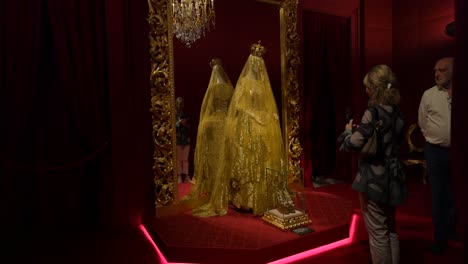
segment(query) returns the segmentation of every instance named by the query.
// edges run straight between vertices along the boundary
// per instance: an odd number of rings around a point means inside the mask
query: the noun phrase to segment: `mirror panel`
[[[223,68],[234,87],[250,53],[250,46],[259,41],[266,49],[266,53],[262,56],[266,64],[272,89],[279,112],[281,122],[282,97],[281,80],[281,61],[279,6],[275,4],[261,2],[254,0],[224,0],[216,2],[216,25],[205,36],[199,39],[189,47],[177,38],[173,37],[174,74],[175,96],[184,98],[184,112],[189,118],[190,130],[189,134],[191,142],[189,160],[189,175],[194,176],[194,156],[200,118],[200,112],[202,104],[209,82],[212,70],[208,63],[214,58],[221,59]],[[189,184],[183,183],[178,185],[179,198],[188,194]],[[178,165],[178,174],[183,173]]]
[[[175,85],[183,85],[179,79],[174,77],[174,66],[179,58],[184,59],[188,54],[183,55],[181,49],[178,45],[182,44],[173,39],[170,25],[172,24],[170,0],[148,0],[149,7],[150,45],[151,75],[151,106],[153,130],[154,154],[154,163],[153,167],[154,177],[155,206],[170,205],[177,201],[178,193],[177,182],[175,143],[175,103],[176,90]],[[279,45],[271,45],[272,56],[280,54],[280,68],[269,70],[272,88],[275,82],[280,88],[278,92],[278,107],[281,108],[283,135],[289,169],[288,178],[289,183],[298,182],[302,183],[302,176],[300,166],[300,159],[302,151],[299,140],[299,125],[300,105],[297,75],[300,62],[299,53],[299,37],[297,31],[297,0],[276,1],[272,0],[257,0],[254,4],[258,5],[273,4],[279,14],[280,38]],[[193,89],[197,96],[201,96],[200,104],[210,76],[211,70],[208,64],[212,57],[198,59],[199,63],[206,66],[209,72],[199,76],[203,84]],[[250,45],[261,39],[260,33],[258,39],[245,39],[249,44],[239,44],[238,50],[226,52],[245,55],[240,57],[241,67],[232,71],[240,71],[249,53]],[[229,75],[234,86],[238,73],[234,72]],[[231,19],[242,19],[241,15],[231,16]],[[224,54],[212,54],[222,59]],[[192,129],[196,129],[196,121],[192,125]],[[212,32],[208,32],[206,38],[209,38]],[[191,47],[196,48],[197,42]],[[268,57],[265,59],[268,66]],[[224,18],[217,17],[217,19],[228,19]],[[230,25],[236,26],[236,22]],[[237,57],[231,55],[232,59]],[[176,54],[172,51],[176,49]],[[188,95],[179,95],[185,97]]]

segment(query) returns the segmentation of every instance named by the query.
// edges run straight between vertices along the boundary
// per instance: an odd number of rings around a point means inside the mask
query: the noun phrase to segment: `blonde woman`
[[[360,154],[359,168],[355,179],[351,187],[359,192],[361,207],[365,223],[369,236],[370,250],[373,263],[399,263],[399,242],[395,222],[395,206],[402,203],[406,197],[407,193],[405,177],[398,157],[399,153],[400,140],[404,123],[401,115],[397,107],[400,101],[400,97],[395,75],[387,65],[376,65],[366,75],[363,81],[369,98],[368,107],[361,119],[361,123],[353,129],[353,119],[346,125],[342,137],[344,138],[341,149],[347,151],[361,151],[376,130],[377,142],[377,151],[374,155]]]

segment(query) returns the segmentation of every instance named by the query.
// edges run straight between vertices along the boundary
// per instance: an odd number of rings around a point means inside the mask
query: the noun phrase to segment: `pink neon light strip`
[[[357,216],[355,213],[352,217],[349,233],[349,237],[338,241],[309,250],[304,252],[289,256],[288,257],[271,262],[268,264],[277,264],[290,263],[317,255],[325,252],[342,246],[347,245],[354,241],[355,237],[356,229]],[[181,263],[169,263],[163,255],[157,246],[154,242],[147,230],[143,225],[138,226],[142,231],[146,238],[148,239],[155,249],[159,258],[160,263],[165,264],[183,264]]]
[[[159,260],[161,264],[168,264],[167,260],[166,259],[161,252],[155,243],[147,230],[144,225],[140,224],[139,229],[140,227],[140,229],[148,240],[152,245],[156,251],[159,258],[158,260]]]
[[[275,264],[292,263],[296,261],[311,257],[342,246],[347,245],[354,241],[356,229],[357,216],[355,213],[352,217],[349,234],[349,237],[329,244],[325,245],[306,251],[277,260],[269,263],[270,264]]]

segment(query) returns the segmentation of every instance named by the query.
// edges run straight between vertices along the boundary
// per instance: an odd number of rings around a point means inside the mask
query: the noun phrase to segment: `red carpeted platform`
[[[352,201],[331,194],[309,190],[303,190],[303,194],[306,201],[306,206],[311,223],[308,227],[316,231],[305,235],[299,235],[291,231],[283,231],[263,221],[261,217],[256,217],[247,212],[230,209],[227,215],[221,217],[201,218],[192,215],[190,210],[182,204],[171,209],[166,208],[160,211],[158,215],[152,222],[148,228],[157,244],[163,253],[168,262],[199,263],[237,263],[249,260],[249,263],[265,263],[273,261],[349,237],[349,227],[353,210]]]

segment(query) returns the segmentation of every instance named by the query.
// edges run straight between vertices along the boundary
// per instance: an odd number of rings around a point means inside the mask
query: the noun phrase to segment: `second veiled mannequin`
[[[224,134],[224,125],[228,109],[234,89],[232,84],[222,66],[222,62],[219,58],[215,58],[209,63],[212,68],[212,72],[208,87],[205,93],[201,108],[194,159],[194,184],[191,190],[190,197],[194,198],[202,194],[208,194],[212,193],[214,182],[219,173],[219,167],[224,161],[222,161],[224,148],[223,147],[225,139]]]

